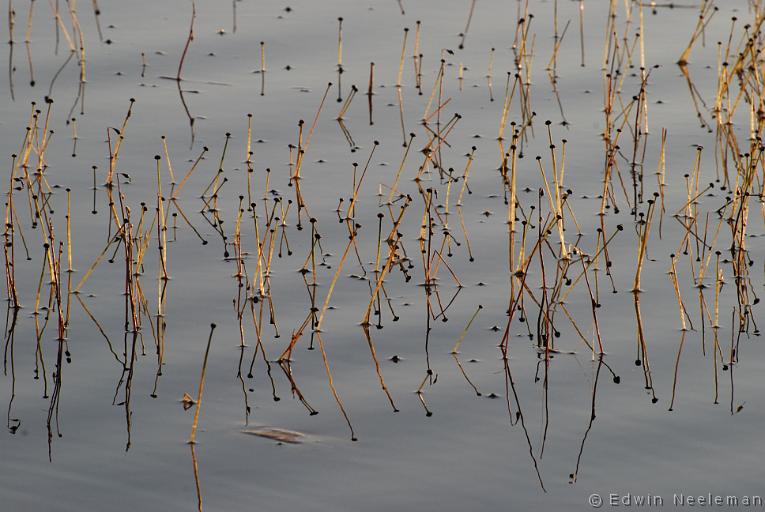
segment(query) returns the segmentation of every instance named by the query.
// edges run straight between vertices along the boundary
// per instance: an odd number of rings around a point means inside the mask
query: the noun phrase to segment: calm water
[[[183,176],[204,145],[210,149],[178,198],[186,214],[208,243],[204,246],[180,217],[169,232],[164,366],[159,380],[152,330],[144,318],[144,351],[133,364],[128,405],[122,351],[133,339],[124,333],[124,260],[102,261],[79,295],[115,347],[116,359],[92,319],[73,297],[67,338],[72,361],[62,364],[57,426],[49,446],[47,422],[57,349],[55,313],[40,339],[49,387],[35,377],[37,337],[33,311],[43,257],[40,229],[32,230],[25,191],[14,193],[31,260],[16,239],[16,279],[21,303],[12,344],[7,336],[0,396],[9,423],[0,436],[0,496],[3,510],[194,510],[198,505],[189,435],[194,410],[184,411],[179,399],[196,393],[210,323],[216,322],[195,453],[201,494],[206,510],[587,510],[591,493],[674,494],[762,495],[765,352],[753,328],[741,336],[734,375],[719,366],[719,401],[716,405],[711,326],[702,335],[697,292],[686,255],[676,264],[694,330],[686,332],[673,411],[668,411],[681,332],[673,286],[667,272],[686,231],[672,215],[687,203],[684,174],[693,172],[697,145],[702,145],[701,188],[715,179],[715,136],[699,126],[686,79],[675,64],[697,24],[698,8],[644,8],[645,63],[653,67],[647,86],[649,130],[645,160],[646,196],[655,191],[662,128],[666,128],[666,208],[661,239],[654,227],[642,276],[641,308],[657,403],[645,386],[643,367],[635,365],[637,325],[631,290],[638,244],[633,219],[621,188],[614,191],[622,210],[605,218],[610,231],[624,224],[609,248],[616,294],[601,268],[599,324],[608,366],[598,363],[560,310],[555,318],[560,338],[548,366],[517,315],[511,327],[509,367],[517,396],[506,384],[508,375],[499,350],[509,297],[506,212],[497,143],[507,72],[512,71],[517,2],[478,1],[462,51],[458,48],[470,1],[404,1],[404,16],[395,1],[236,2],[236,33],[231,2],[198,1],[195,34],[183,67],[184,98],[195,121],[194,143],[174,78],[189,28],[191,3],[182,1],[101,2],[101,43],[90,3],[78,3],[86,52],[85,113],[74,107],[78,137],[75,158],[68,114],[78,92],[79,68],[74,57],[55,80],[46,163],[59,239],[65,232],[66,186],[72,190],[73,283],[77,283],[109,241],[109,207],[104,182],[109,164],[107,128],[121,126],[131,98],[136,100],[119,158],[123,195],[137,217],[141,202],[156,205],[155,154],[162,154],[165,135],[176,177]],[[225,258],[221,237],[199,212],[206,206],[199,197],[217,172],[228,131],[230,135],[217,207],[231,238],[240,194],[247,194],[247,113],[253,114],[253,189],[260,208],[264,192],[291,200],[289,144],[298,144],[298,120],[311,124],[328,83],[334,82],[305,156],[301,187],[320,234],[327,265],[318,269],[317,303],[321,306],[348,239],[335,211],[341,196],[347,206],[353,185],[353,161],[363,167],[378,140],[357,204],[358,250],[367,271],[373,270],[377,244],[378,185],[391,185],[404,152],[396,82],[405,26],[410,27],[402,83],[405,133],[417,133],[398,187],[414,199],[400,230],[414,266],[408,284],[396,270],[384,282],[398,321],[383,307],[384,328],[371,330],[387,385],[400,412],[394,413],[380,386],[360,322],[371,293],[353,249],[344,264],[322,330],[335,383],[359,439],[354,442],[332,396],[319,350],[309,350],[308,330],[293,352],[293,377],[317,415],[308,415],[279,366],[256,359],[252,380],[246,376],[256,343],[252,320],[245,314],[246,346],[242,355],[236,311],[235,262]],[[583,235],[580,247],[594,249],[604,163],[602,54],[609,2],[586,0],[584,22],[585,67],[581,66],[578,2],[558,1],[558,31],[565,32],[557,58],[559,105],[545,69],[553,49],[553,1],[532,1],[529,45],[534,36],[531,108],[537,113],[518,168],[519,200],[528,212],[542,183],[535,156],[551,171],[545,120],[551,120],[554,140],[566,139],[566,183]],[[446,49],[442,121],[462,115],[442,149],[442,161],[460,177],[472,146],[477,147],[462,211],[476,261],[470,263],[464,242],[448,261],[462,288],[441,268],[438,289],[446,314],[433,321],[426,341],[426,290],[417,241],[424,203],[413,181],[429,134],[420,122],[438,72],[442,49]],[[54,76],[70,54],[62,31],[57,55],[55,24],[49,4],[35,1],[29,49],[36,85],[31,86],[24,35],[29,2],[15,1],[13,101],[7,76],[1,83],[0,145],[5,179],[24,138],[32,101],[43,104]],[[294,204],[285,231],[293,255],[273,255],[272,294],[281,336],[265,320],[262,340],[272,361],[278,357],[312,305],[299,271],[310,249],[309,229],[297,230]],[[717,41],[727,42],[731,15],[748,24],[755,18],[745,1],[726,1],[694,48],[688,69],[698,94],[712,107],[717,83]],[[343,101],[354,83],[360,89],[345,116],[354,152],[337,122],[337,17],[343,16]],[[753,205],[748,226],[752,290],[762,290],[762,224]],[[727,362],[736,294],[729,264],[720,303],[720,343]],[[303,431],[311,441],[293,446],[241,433],[247,423]],[[589,297],[581,282],[565,304],[588,339],[594,341]],[[141,281],[151,311],[156,313],[157,235],[152,236]],[[724,196],[718,185],[699,200],[700,222],[710,212],[710,240]],[[415,21],[421,19],[422,95],[417,94],[412,61]],[[640,92],[639,50],[633,68],[623,65],[623,102]],[[632,44],[638,25],[637,5],[629,26],[620,1],[616,24]],[[459,364],[449,352],[479,305],[483,306],[462,344]],[[251,255],[256,244],[252,221],[244,216],[241,245]],[[632,135],[624,135],[619,166],[628,181]],[[366,93],[371,61],[376,64],[371,126]],[[423,186],[437,188],[442,203],[447,187],[432,168]],[[540,293],[541,274],[536,263],[526,279],[533,293]],[[415,393],[430,367],[436,376],[422,388],[430,417]],[[486,80],[491,48],[495,48],[492,103]],[[260,41],[266,43],[265,95],[261,94]],[[735,126],[741,145],[747,146],[748,116]],[[237,370],[243,357],[249,416]],[[729,249],[729,230],[724,225],[716,249]],[[457,215],[451,215],[452,234],[462,242]],[[535,325],[538,308],[528,298],[529,322]],[[507,121],[521,121],[516,98]],[[72,32],[71,20],[62,3],[62,23]],[[94,211],[92,165],[98,168]],[[43,284],[43,303],[47,302],[49,274]],[[450,196],[453,212],[460,181]],[[163,166],[163,188],[171,181]],[[577,238],[569,223],[568,242]]]

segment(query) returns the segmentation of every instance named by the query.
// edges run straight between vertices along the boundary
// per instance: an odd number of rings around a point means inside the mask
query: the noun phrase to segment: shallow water
[[[102,43],[88,2],[78,4],[86,45],[85,109],[74,108],[78,134],[76,157],[67,118],[79,86],[76,58],[69,63],[54,84],[47,166],[59,240],[65,232],[66,186],[72,190],[73,283],[77,283],[109,241],[109,207],[104,182],[109,164],[107,128],[121,126],[131,98],[136,98],[117,168],[131,177],[121,188],[136,217],[144,200],[152,213],[156,200],[155,154],[164,154],[160,136],[166,136],[175,177],[183,176],[204,145],[210,149],[180,195],[180,205],[208,243],[204,246],[181,219],[169,233],[164,366],[159,379],[152,329],[144,318],[145,356],[138,350],[128,393],[121,358],[134,339],[124,332],[124,260],[102,261],[79,295],[112,342],[117,358],[75,297],[66,335],[72,362],[62,364],[58,414],[49,444],[47,421],[58,345],[54,314],[41,339],[49,392],[35,375],[37,337],[33,312],[43,254],[40,229],[32,230],[24,192],[15,192],[31,261],[16,240],[16,278],[21,304],[13,337],[4,341],[6,367],[0,386],[9,424],[0,436],[0,495],[4,510],[189,510],[198,507],[194,460],[204,507],[209,510],[392,510],[587,509],[591,493],[653,494],[671,502],[673,493],[749,495],[761,493],[763,477],[761,431],[765,413],[761,382],[765,354],[753,328],[741,337],[735,371],[719,371],[719,401],[716,405],[711,326],[703,333],[687,256],[677,261],[683,291],[695,329],[685,333],[674,410],[668,411],[681,332],[673,286],[666,273],[686,230],[671,215],[687,203],[684,174],[693,170],[697,144],[702,146],[701,183],[716,179],[714,135],[699,127],[685,78],[675,64],[696,24],[697,8],[644,9],[646,62],[653,68],[647,87],[649,135],[645,160],[646,196],[655,191],[661,128],[667,128],[666,208],[661,239],[654,228],[642,277],[640,301],[657,403],[645,386],[643,367],[635,365],[637,327],[631,287],[636,265],[637,238],[626,197],[617,189],[621,213],[606,216],[609,231],[624,225],[609,248],[616,294],[601,269],[598,321],[606,354],[601,365],[560,311],[556,317],[560,353],[546,361],[516,316],[511,328],[508,365],[514,391],[499,350],[509,299],[506,214],[496,141],[516,25],[516,2],[478,1],[463,50],[457,49],[470,1],[404,2],[405,16],[394,1],[236,2],[236,33],[230,2],[198,1],[195,33],[183,69],[184,98],[195,121],[194,143],[174,79],[190,23],[190,2],[101,2]],[[260,354],[251,379],[245,376],[257,342],[251,320],[245,315],[244,373],[250,417],[237,373],[241,356],[233,261],[225,259],[222,239],[198,211],[206,205],[198,198],[217,171],[228,132],[231,136],[222,166],[227,182],[220,190],[218,208],[231,237],[240,194],[247,196],[247,113],[253,113],[253,194],[261,209],[266,167],[271,169],[269,187],[291,200],[289,144],[297,144],[299,119],[311,126],[328,82],[334,82],[307,151],[300,184],[318,228],[328,267],[319,267],[317,301],[321,306],[349,236],[335,211],[341,196],[347,206],[353,185],[353,161],[363,168],[378,140],[356,205],[359,251],[368,273],[374,266],[377,244],[378,184],[391,184],[403,154],[396,84],[404,27],[410,27],[402,85],[405,133],[417,133],[399,187],[414,200],[400,231],[414,264],[408,284],[397,270],[384,281],[398,322],[383,308],[384,329],[370,329],[383,374],[399,412],[394,413],[379,383],[360,323],[371,292],[352,249],[342,270],[322,330],[333,378],[359,440],[354,443],[330,391],[320,350],[309,350],[310,327],[292,355],[294,380],[318,415],[311,415],[292,394],[289,380],[275,362],[269,374]],[[607,2],[585,2],[585,67],[580,66],[578,2],[558,2],[559,32],[570,21],[558,54],[557,83],[566,126],[545,69],[553,47],[553,2],[530,2],[534,40],[532,106],[536,116],[518,168],[519,201],[528,209],[542,184],[535,155],[551,170],[545,120],[551,120],[554,140],[566,139],[566,183],[583,235],[580,247],[594,249],[604,162],[602,56]],[[461,176],[472,145],[476,150],[463,212],[476,262],[469,261],[464,242],[448,261],[462,288],[441,268],[438,289],[449,322],[435,320],[426,338],[426,293],[417,240],[424,204],[413,180],[429,135],[420,122],[439,69],[440,49],[446,49],[443,120],[462,115],[440,157]],[[2,81],[0,130],[5,179],[22,144],[32,101],[42,105],[51,80],[69,54],[63,35],[57,56],[53,16],[47,3],[35,2],[30,48],[36,84],[30,87],[23,40],[28,4],[17,1],[12,102],[8,80]],[[265,320],[262,337],[270,360],[276,360],[312,305],[299,271],[310,249],[310,229],[297,230],[294,203],[285,229],[293,255],[273,256],[272,294],[281,336]],[[711,106],[717,84],[717,41],[727,41],[731,15],[750,21],[747,1],[722,3],[687,67],[697,89]],[[343,100],[355,83],[360,90],[344,118],[358,149],[352,150],[337,122],[337,16],[343,16]],[[185,392],[195,398],[210,325],[215,323],[195,449],[186,444],[194,415],[179,402]],[[242,433],[247,423],[304,432],[313,442],[290,446]],[[720,304],[720,341],[727,358],[736,296],[729,265]],[[565,304],[586,336],[594,343],[589,295],[580,283]],[[157,235],[152,237],[141,282],[151,310],[157,311]],[[411,55],[416,20],[422,20],[423,95],[417,95]],[[749,236],[752,290],[762,290],[762,237]],[[245,215],[241,237],[249,272],[255,268],[253,222]],[[718,184],[699,204],[700,217],[725,203]],[[621,85],[625,102],[641,90],[637,65]],[[376,64],[371,126],[365,93],[371,60]],[[464,338],[458,361],[449,352],[479,305],[483,307]],[[492,102],[485,82],[490,48],[496,48]],[[447,189],[432,168],[426,186],[437,188],[442,203]],[[430,367],[434,375],[423,389],[429,416],[415,393]],[[261,91],[260,41],[266,42],[265,95]],[[527,277],[535,294],[542,282],[536,264]],[[746,115],[735,128],[743,145],[749,135]],[[753,207],[748,234],[764,232]],[[717,247],[727,250],[730,236],[724,225]],[[454,213],[449,219],[458,241],[463,239]],[[462,91],[457,77],[460,62],[466,66]],[[94,211],[91,167],[97,168]],[[629,179],[629,154],[619,165]],[[508,120],[521,120],[516,101]],[[538,311],[528,298],[530,324]],[[171,183],[163,159],[163,188]],[[624,31],[621,2],[616,21]],[[631,154],[631,136],[622,145]]]

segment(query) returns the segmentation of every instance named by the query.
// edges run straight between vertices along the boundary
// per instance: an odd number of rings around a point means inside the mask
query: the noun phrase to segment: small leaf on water
[[[181,402],[183,405],[184,410],[187,410],[192,407],[195,403],[195,402],[192,398],[188,393],[184,393],[183,398],[182,396]]]

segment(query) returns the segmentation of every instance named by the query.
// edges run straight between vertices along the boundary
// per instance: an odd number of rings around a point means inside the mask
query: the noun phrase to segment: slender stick
[[[190,444],[195,444],[196,433],[198,426],[199,417],[203,394],[207,368],[208,359],[213,333],[216,327],[216,323],[212,323],[208,340],[205,351],[201,373],[198,390],[195,407],[196,406],[194,418],[190,435],[188,442]]]

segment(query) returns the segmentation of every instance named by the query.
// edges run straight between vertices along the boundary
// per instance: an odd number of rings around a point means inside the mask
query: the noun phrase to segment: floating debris
[[[311,439],[311,438],[302,433],[295,431],[277,427],[262,426],[260,427],[252,427],[242,430],[243,433],[268,439],[281,443],[294,444],[301,444]]]

